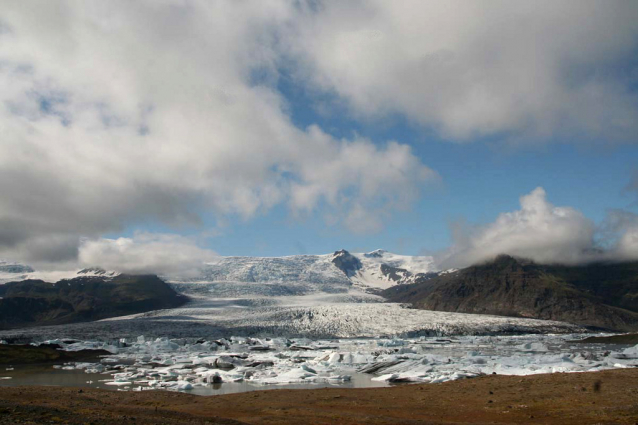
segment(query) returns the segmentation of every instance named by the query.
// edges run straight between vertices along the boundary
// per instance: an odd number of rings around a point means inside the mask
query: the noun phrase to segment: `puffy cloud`
[[[611,260],[638,260],[638,215],[629,211],[621,210],[610,210],[601,228],[601,239],[606,248],[605,257]]]
[[[210,260],[218,255],[213,251],[199,247],[195,241],[179,235],[163,234],[138,233],[133,238],[129,238],[85,240],[81,243],[79,251],[79,264],[86,267],[98,266],[108,270],[113,270],[125,273],[149,273],[166,275],[175,274],[184,277],[191,273],[196,273],[205,261]]]
[[[467,229],[456,229],[454,236],[454,246],[440,257],[439,262],[444,267],[463,267],[493,258],[500,254],[507,254],[530,259],[542,263],[576,264],[603,258],[595,248],[594,236],[596,228],[593,222],[584,216],[581,212],[569,207],[556,207],[547,201],[545,190],[540,187],[520,198],[521,210],[500,214],[493,223]]]
[[[575,140],[635,140],[638,128],[635,57],[638,31],[638,8],[633,2],[576,0],[559,2],[459,1],[330,1],[208,2],[204,0],[44,2],[33,4],[0,0],[0,254],[35,261],[71,261],[77,256],[80,238],[95,239],[151,220],[177,227],[201,224],[204,215],[250,217],[285,203],[296,216],[320,209],[329,220],[359,233],[379,230],[387,216],[412,204],[423,184],[437,177],[404,143],[391,141],[381,144],[356,136],[339,141],[317,126],[298,128],[292,123],[286,98],[277,90],[280,70],[284,68],[303,89],[345,102],[354,119],[377,119],[398,114],[454,140],[467,140],[475,136],[492,136],[545,141],[564,134]]]
[[[615,258],[623,259],[628,260],[638,260],[638,221],[637,219],[634,226],[626,230],[619,240],[615,252]]]
[[[353,115],[374,120],[397,112],[428,128],[436,128],[445,137],[457,140],[468,140],[476,136],[495,136],[532,142],[567,136],[572,140],[587,140],[605,143],[611,140],[635,141],[638,133],[638,94],[635,89],[638,73],[638,65],[634,59],[638,50],[638,6],[635,2],[586,0],[515,2],[505,0],[465,1],[408,0],[399,2],[381,0],[305,2],[301,19],[296,18],[293,35],[284,39],[305,67],[299,79],[310,79],[318,90],[329,91],[347,102]]]
[[[300,130],[291,123],[285,98],[275,89],[282,53],[282,32],[301,10],[289,2],[219,2],[166,0],[133,2],[65,1],[39,3],[37,7],[23,2],[2,2],[0,14],[0,190],[0,253],[12,253],[29,260],[73,260],[81,237],[96,238],[105,233],[119,231],[142,222],[159,221],[175,227],[200,224],[204,215],[252,217],[279,204],[287,204],[294,214],[320,208],[346,226],[352,214],[363,208],[370,222],[380,223],[386,214],[415,200],[421,186],[436,175],[405,146],[394,141],[379,145],[362,138],[337,140],[315,126]]]

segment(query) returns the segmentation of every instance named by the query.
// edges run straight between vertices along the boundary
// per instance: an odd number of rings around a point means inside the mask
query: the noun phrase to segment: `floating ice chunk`
[[[186,381],[178,381],[177,384],[176,389],[179,390],[191,390],[193,389],[193,385],[190,382]]]
[[[109,382],[105,382],[105,385],[116,386],[123,386],[130,385],[133,383],[129,381],[111,381]]]
[[[293,383],[312,382],[316,382],[317,375],[309,372],[304,369],[300,367],[301,368],[295,368],[275,376],[268,377],[262,380],[263,383],[270,384],[282,384]]]
[[[351,376],[349,375],[332,375],[331,377],[330,375],[327,379],[328,382],[347,382],[351,380]]]
[[[377,362],[367,365],[357,370],[361,373],[372,374],[388,368],[397,364],[402,363],[402,360],[396,360],[392,361]]]
[[[300,367],[303,369],[308,372],[312,374],[317,374],[317,371],[306,364],[304,364]]]
[[[178,349],[179,345],[171,341],[167,338],[158,338],[153,342],[152,342],[150,346],[153,351],[174,351]]]
[[[622,354],[623,354],[629,358],[638,358],[638,344],[634,346],[628,348],[624,350],[623,350]]]
[[[85,373],[103,373],[105,370],[106,369],[104,365],[100,364],[95,364],[84,369]]]
[[[525,351],[544,352],[548,351],[548,347],[544,344],[540,342],[532,342],[523,344],[515,347]]]
[[[378,341],[378,345],[384,347],[397,347],[405,345],[407,343],[403,340],[399,339],[394,339],[390,340],[384,340]]]
[[[206,382],[210,384],[218,384],[223,382],[223,378],[221,376],[218,372],[214,372],[216,373],[212,373],[206,376]]]
[[[332,352],[334,353],[331,353],[327,360],[330,363],[339,363],[341,360],[341,354],[336,352]]]
[[[381,382],[385,381],[389,382],[393,379],[395,379],[399,377],[399,374],[386,374],[370,379],[373,381],[377,381]]]

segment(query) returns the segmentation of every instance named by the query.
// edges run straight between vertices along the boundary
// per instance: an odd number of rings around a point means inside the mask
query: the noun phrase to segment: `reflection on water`
[[[60,386],[83,387],[104,388],[108,389],[110,387],[99,381],[110,378],[111,374],[89,374],[79,370],[68,370],[54,369],[52,365],[48,364],[46,365],[22,365],[13,367],[14,370],[8,370],[4,367],[0,368],[0,386],[38,385],[51,386]],[[2,377],[9,377],[12,379],[2,379]]]
[[[383,387],[391,386],[386,382],[379,382],[370,380],[374,376],[358,373],[353,373],[350,382],[335,384],[322,383],[296,384],[266,385],[252,384],[248,382],[229,383],[217,384],[212,384],[206,387],[196,387],[192,390],[186,392],[199,395],[215,395],[235,393],[262,390],[287,389],[314,389],[335,387],[344,388],[360,388]]]
[[[85,373],[83,369],[64,370],[47,365],[0,366],[0,386],[37,385],[87,387],[115,390],[147,390],[149,381],[153,387],[196,387],[185,392],[201,395],[211,395],[275,389],[313,389],[329,387],[357,388],[390,386],[387,380],[393,379],[437,382],[494,373],[509,375],[561,372],[576,372],[638,366],[636,353],[624,353],[628,345],[610,344],[578,343],[573,336],[557,335],[526,335],[520,336],[498,336],[403,339],[385,339],[329,340],[317,342],[315,348],[293,352],[281,347],[267,352],[251,350],[249,345],[240,341],[211,352],[209,347],[199,343],[165,348],[166,341],[156,341],[156,346],[144,345],[125,348],[118,354],[101,359],[102,366],[89,368],[94,372],[107,369],[106,373]],[[269,385],[258,382],[295,381],[307,375],[302,369],[306,362],[315,367],[313,380],[322,380],[329,382]],[[363,366],[371,366],[384,381],[372,381],[375,376],[355,371]],[[204,384],[215,372],[219,372],[225,381],[221,384]],[[236,361],[240,366],[234,374],[217,363],[221,358],[222,364]],[[166,350],[151,355],[142,350]],[[351,380],[342,382],[338,376],[350,376]],[[238,382],[229,381],[249,376],[249,380]],[[77,364],[81,369],[92,364]],[[332,375],[336,380],[328,381]],[[250,368],[251,374],[244,374]]]
[[[4,365],[0,369],[0,386],[42,385],[46,386],[87,387],[113,390],[130,389],[138,389],[139,385],[120,387],[106,385],[105,380],[112,380],[112,373],[97,374],[93,373],[86,373],[81,370],[68,370],[56,369],[50,365],[26,365],[16,366],[10,371]],[[182,392],[205,396],[265,390],[284,389],[315,389],[331,387],[352,388],[386,387],[390,385],[386,382],[379,382],[370,380],[374,376],[358,373],[352,373],[350,382],[341,383],[337,385],[325,383],[291,384],[279,385],[263,385],[246,382],[234,382],[218,384],[211,384],[205,387],[198,387]]]

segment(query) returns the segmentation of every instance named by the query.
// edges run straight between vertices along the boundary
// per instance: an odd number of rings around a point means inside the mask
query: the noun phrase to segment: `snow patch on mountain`
[[[30,266],[14,262],[4,261],[0,260],[0,284],[11,282],[27,280],[41,280],[47,282],[57,282],[66,279],[71,279],[79,277],[101,277],[107,279],[115,277],[120,273],[113,271],[107,271],[97,267],[83,269],[67,270],[41,271],[35,270]]]
[[[361,262],[361,268],[350,278],[354,285],[364,288],[386,289],[397,284],[405,284],[412,283],[418,278],[425,278],[428,276],[434,276],[438,270],[433,257],[429,256],[409,256],[393,254],[381,249],[366,253],[353,254]]]
[[[394,254],[379,250],[368,253],[350,253],[344,249],[331,254],[319,255],[300,255],[281,257],[217,257],[203,265],[197,276],[193,277],[173,276],[162,276],[168,281],[177,284],[192,284],[180,286],[185,290],[202,292],[203,288],[197,288],[196,284],[207,285],[211,291],[220,289],[226,293],[234,290],[236,295],[265,291],[270,295],[296,295],[318,292],[333,293],[344,293],[349,291],[353,286],[361,290],[372,289],[385,289],[395,284],[410,283],[419,275],[437,272],[433,257],[407,256]],[[260,284],[252,289],[251,284]]]
[[[180,308],[161,310],[103,321],[42,329],[20,330],[22,335],[31,332],[49,335],[56,334],[79,337],[117,333],[122,336],[144,333],[156,336],[197,337],[204,335],[227,336],[231,335],[330,338],[429,335],[466,335],[581,332],[580,327],[564,323],[516,318],[414,310],[395,303],[388,303],[377,294],[382,289],[437,275],[437,269],[432,257],[402,256],[378,250],[367,253],[351,253],[341,250],[331,254],[263,258],[247,257],[217,257],[204,264],[195,276],[162,276],[176,291],[190,297],[191,301]],[[80,271],[81,275],[104,276],[107,272],[94,268]]]

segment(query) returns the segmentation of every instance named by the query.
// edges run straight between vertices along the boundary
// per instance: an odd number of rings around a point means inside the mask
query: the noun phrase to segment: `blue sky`
[[[326,101],[326,96],[317,98],[283,77],[277,88],[285,98],[292,121],[301,129],[318,124],[336,138],[347,138],[355,134],[368,138],[378,145],[395,140],[409,145],[416,156],[438,173],[442,180],[423,187],[419,199],[405,211],[396,212],[386,221],[382,231],[362,235],[345,231],[342,226],[327,224],[319,209],[309,217],[295,218],[284,204],[246,220],[235,217],[226,218],[221,226],[215,216],[205,216],[206,227],[215,229],[212,236],[201,241],[221,255],[256,256],[277,256],[326,253],[343,248],[357,252],[365,252],[380,249],[407,255],[431,255],[444,250],[452,244],[450,224],[458,222],[480,225],[492,222],[501,213],[519,209],[519,198],[540,186],[548,192],[548,201],[558,206],[572,206],[601,226],[611,209],[638,211],[638,197],[627,188],[638,169],[638,148],[635,144],[597,143],[574,144],[572,140],[560,137],[541,144],[509,144],[505,137],[465,141],[443,139],[430,129],[411,124],[400,116],[389,116],[380,121],[355,119],[335,98],[327,98],[334,106],[329,113],[319,113],[316,107]],[[155,223],[126,230],[122,235],[131,236],[137,231],[171,232],[171,228]],[[184,234],[197,235],[201,227],[181,229]]]
[[[395,213],[382,232],[370,235],[345,234],[341,228],[326,226],[322,217],[318,215],[305,220],[294,220],[284,206],[249,221],[235,221],[208,243],[223,255],[277,256],[304,253],[326,253],[343,247],[357,251],[369,251],[379,248],[407,255],[417,255],[445,249],[452,243],[449,228],[449,222],[460,220],[481,224],[492,222],[502,212],[518,210],[519,197],[540,186],[546,189],[550,203],[560,206],[572,206],[596,222],[601,224],[609,209],[628,209],[636,212],[636,196],[626,190],[638,162],[638,149],[633,146],[619,146],[611,148],[583,147],[578,148],[567,144],[555,144],[538,148],[505,149],[479,144],[468,146],[435,141],[429,143],[408,138],[412,131],[402,126],[394,129],[395,138],[409,142],[418,156],[424,158],[442,177],[442,183],[424,189],[422,196],[408,212]]]
[[[412,125],[400,116],[387,117],[380,122],[355,120],[334,98],[338,105],[327,114],[317,112],[317,103],[322,103],[326,98],[317,99],[291,83],[289,78],[282,78],[278,87],[288,103],[292,121],[301,129],[317,123],[337,138],[346,138],[358,133],[380,145],[391,139],[410,145],[415,155],[439,173],[442,181],[423,187],[421,196],[407,211],[397,212],[387,221],[384,229],[378,233],[362,235],[345,232],[342,227],[328,225],[319,212],[303,219],[294,218],[284,205],[249,220],[232,220],[220,228],[217,236],[208,239],[209,247],[222,255],[271,256],[326,253],[343,248],[363,253],[379,248],[406,255],[428,255],[447,249],[452,243],[450,224],[459,221],[480,225],[492,222],[500,213],[518,210],[520,197],[540,186],[547,191],[549,201],[558,206],[572,206],[599,225],[603,223],[610,209],[638,211],[638,197],[627,188],[638,169],[638,148],[635,144],[591,143],[576,146],[571,140],[558,138],[543,144],[509,145],[506,139],[496,137],[490,140],[468,141],[443,140],[429,129]],[[148,230],[168,231],[168,229],[152,227]],[[215,228],[215,218],[206,222]]]

